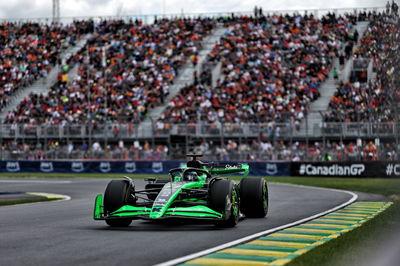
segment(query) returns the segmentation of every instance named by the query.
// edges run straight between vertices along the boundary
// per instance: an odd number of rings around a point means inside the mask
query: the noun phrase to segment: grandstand
[[[161,20],[152,25],[144,25],[138,21],[104,21],[96,25],[93,35],[88,41],[87,46],[74,56],[73,63],[79,64],[78,73],[71,82],[60,79],[52,88],[47,96],[35,94],[30,95],[28,99],[24,99],[16,109],[8,114],[4,122],[8,124],[17,123],[42,123],[47,122],[52,124],[67,123],[87,123],[89,119],[96,123],[103,123],[122,118],[121,122],[134,120],[139,121],[147,114],[147,109],[162,103],[169,92],[169,87],[172,83],[178,69],[188,57],[196,55],[201,37],[212,29],[212,20]]]
[[[367,33],[361,40],[361,45],[358,49],[354,51],[354,56],[358,61],[363,60],[367,63],[364,72],[368,71],[368,66],[370,63],[375,71],[380,74],[369,80],[362,78],[363,72],[358,75],[353,71],[349,82],[340,84],[335,95],[332,99],[329,105],[329,110],[325,115],[325,121],[330,122],[394,122],[398,119],[396,109],[390,106],[396,107],[398,102],[390,96],[394,93],[394,89],[390,83],[390,68],[393,66],[390,61],[397,56],[397,51],[391,49],[396,47],[398,40],[398,31],[396,23],[393,17],[388,14],[380,14],[372,19],[368,28]],[[367,72],[363,75],[367,77]]]
[[[6,22],[0,25],[1,61],[0,84],[0,110],[7,106],[10,101],[10,97],[16,94],[19,89],[26,87],[40,78],[45,78],[54,66],[59,63],[61,52],[74,45],[78,38],[74,25],[67,25],[63,26],[54,24],[50,25],[35,23],[27,23],[19,24],[10,22]]]
[[[183,18],[156,18],[150,23],[137,19],[78,20],[69,24],[3,23],[0,29],[2,46],[0,79],[1,129],[1,155],[2,160],[81,159],[154,160],[181,159],[183,154],[193,150],[218,160],[338,160],[397,160],[400,149],[399,140],[398,84],[398,13],[381,9],[344,12],[334,10],[328,11],[252,14],[206,15]],[[333,97],[319,96],[327,87]],[[344,72],[336,78],[333,73],[338,70]],[[28,91],[31,84],[41,88]],[[365,25],[365,32],[356,30]]]

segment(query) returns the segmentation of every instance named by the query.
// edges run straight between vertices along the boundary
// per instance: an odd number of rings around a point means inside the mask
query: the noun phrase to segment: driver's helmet
[[[199,177],[197,173],[193,171],[194,172],[189,172],[185,173],[185,180],[190,181],[198,181],[199,179]]]

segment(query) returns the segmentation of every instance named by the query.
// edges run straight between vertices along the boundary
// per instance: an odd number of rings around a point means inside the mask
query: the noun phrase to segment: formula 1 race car
[[[264,178],[247,177],[249,170],[249,165],[245,164],[213,163],[205,163],[196,159],[202,155],[187,155],[193,157],[187,164],[169,171],[170,178],[146,178],[147,183],[144,190],[137,190],[133,180],[126,176],[124,180],[113,180],[108,183],[104,195],[98,194],[95,201],[94,214],[94,220],[105,220],[108,225],[114,227],[122,227],[129,226],[133,219],[158,220],[170,220],[179,219],[193,222],[210,223],[226,227],[232,227],[237,224],[240,216],[251,217],[265,217],[268,210],[268,190],[267,183]],[[237,183],[219,175],[224,174],[235,174],[242,173],[246,176]]]

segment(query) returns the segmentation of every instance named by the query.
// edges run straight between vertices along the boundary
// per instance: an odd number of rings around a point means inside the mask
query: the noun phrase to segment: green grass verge
[[[59,199],[55,199],[43,197],[37,197],[33,198],[27,199],[7,200],[0,200],[0,206],[4,206],[21,204],[28,203],[42,202],[49,201],[57,200]]]
[[[314,177],[271,177],[266,179],[270,182],[286,183],[321,187],[325,187],[348,190],[359,191],[363,192],[379,194],[387,196],[398,195],[400,194],[400,178],[334,178],[320,177],[322,178]]]
[[[400,193],[400,179],[366,178],[361,179],[351,178],[315,178],[292,177],[288,178],[267,178],[271,182],[286,183],[312,186],[325,187],[365,192],[385,195],[394,200],[394,204],[388,209],[360,227],[322,245],[315,248],[301,256],[294,259],[287,265],[294,266],[325,265],[335,266],[340,265],[362,265],[366,263],[366,258],[370,257],[371,251],[381,250],[385,248],[387,244],[387,238],[395,233],[400,231],[400,203],[399,199]]]

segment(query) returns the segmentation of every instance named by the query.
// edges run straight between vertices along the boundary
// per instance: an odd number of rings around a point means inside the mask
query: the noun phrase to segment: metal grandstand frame
[[[52,18],[53,22],[57,23],[60,22],[60,0],[53,0],[52,7]]]
[[[76,20],[92,20],[96,21],[117,19],[128,20],[137,19],[149,24],[153,23],[155,18],[170,18],[170,19],[183,17],[187,18],[194,17],[212,17],[216,18],[220,17],[239,16],[246,15],[250,16],[254,14],[254,11],[237,11],[233,12],[208,12],[178,13],[154,14],[142,14],[120,15],[110,15],[88,16],[60,16],[58,21],[64,23],[70,23]],[[373,6],[369,7],[359,7],[337,8],[313,9],[286,9],[271,10],[263,7],[263,15],[284,14],[312,14],[315,16],[320,17],[329,13],[341,14],[352,13],[357,13],[361,11],[370,12],[377,12],[384,11],[386,7],[380,6]],[[20,18],[14,18],[0,19],[0,21],[23,22],[30,21],[48,23],[52,22],[54,18],[54,8],[58,6],[53,4],[53,17],[42,17]],[[58,16],[61,14],[58,10]]]
[[[259,143],[268,141],[274,145],[282,141],[291,147],[297,141],[311,146],[315,142],[319,142],[322,149],[331,143],[370,141],[385,143],[390,143],[399,152],[400,123],[370,123],[366,122],[354,123],[324,123],[320,125],[314,125],[314,129],[321,135],[309,135],[296,129],[294,125],[289,123],[249,123],[233,124],[216,122],[218,123],[199,123],[173,124],[170,129],[157,129],[156,123],[128,124],[118,124],[113,123],[92,125],[91,129],[88,124],[62,125],[10,125],[0,124],[0,148],[6,143],[15,142],[19,144],[24,144],[36,145],[40,142],[45,152],[50,152],[45,158],[66,159],[72,159],[64,151],[56,150],[48,150],[52,143],[58,143],[62,146],[72,142],[76,147],[86,143],[90,148],[94,142],[98,142],[102,147],[111,146],[118,146],[121,140],[127,146],[131,146],[136,140],[143,144],[146,140],[154,151],[159,144],[170,146],[170,159],[174,159],[183,152],[173,152],[174,146],[180,146],[180,151],[189,152],[203,141],[211,142],[218,145],[226,144],[230,140],[240,143],[250,143],[255,140]],[[3,148],[0,151],[0,159],[23,159],[22,154],[17,151],[11,153]],[[91,153],[80,158],[104,158],[99,155]],[[239,159],[245,158],[245,154],[229,155]],[[178,142],[171,140],[175,137],[181,138]],[[118,133],[113,130],[117,124]],[[116,160],[122,157],[115,156]],[[265,155],[260,154],[260,159]],[[76,160],[80,156],[76,155]]]
[[[328,137],[337,138],[390,138],[397,139],[400,133],[400,122],[324,122],[320,124],[312,124],[312,133],[300,129],[291,123],[225,123],[217,121],[213,123],[204,122],[172,124],[169,129],[157,129],[156,122],[132,123],[121,123],[87,124],[69,124],[65,125],[43,124],[39,125],[29,124],[0,124],[0,139],[59,139],[91,139],[114,139],[114,138],[131,140],[138,139],[167,138],[171,135],[182,135],[189,134],[193,137],[206,138],[228,138],[244,136],[251,138],[257,138],[261,133],[270,137],[286,140],[291,139],[312,139]],[[116,125],[119,130],[117,135],[113,130]]]

